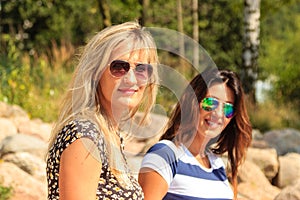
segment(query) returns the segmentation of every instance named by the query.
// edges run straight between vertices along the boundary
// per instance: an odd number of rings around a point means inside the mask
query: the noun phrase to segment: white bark
[[[243,59],[243,67],[244,69],[242,78],[244,83],[246,93],[255,93],[254,85],[257,78],[257,61],[259,53],[259,48],[260,42],[259,38],[260,30],[260,4],[261,0],[244,0],[244,6],[245,4],[244,13],[244,36]]]
[[[181,0],[177,0],[177,11],[178,15],[177,13],[178,25],[178,31],[183,34],[184,32],[183,28],[182,11],[182,5]],[[185,52],[184,43],[184,39],[183,35],[179,35],[181,36],[183,36],[179,38],[179,52],[180,56],[184,56]],[[181,61],[183,60],[181,59],[180,59]],[[182,65],[182,62],[181,63]]]
[[[198,17],[198,0],[193,0],[192,4],[193,28],[193,38],[195,41],[195,43],[193,53],[193,64],[196,69],[200,68],[199,67],[199,43],[198,45],[199,39],[199,34]]]

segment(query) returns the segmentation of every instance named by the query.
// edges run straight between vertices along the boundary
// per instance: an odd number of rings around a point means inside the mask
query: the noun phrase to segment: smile
[[[118,89],[118,91],[124,94],[132,95],[133,94],[139,91],[136,89],[131,89],[127,88],[129,89],[124,88],[122,89]]]
[[[221,125],[221,124],[214,120],[206,119],[205,120],[205,121],[207,125],[210,129],[214,129],[220,127]]]

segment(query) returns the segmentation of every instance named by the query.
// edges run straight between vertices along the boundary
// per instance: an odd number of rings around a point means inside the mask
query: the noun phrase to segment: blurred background
[[[300,0],[150,0],[34,0],[0,0],[0,101],[10,105],[18,105],[28,113],[30,119],[39,119],[50,124],[56,119],[60,102],[76,65],[81,48],[91,36],[108,26],[128,21],[137,20],[144,26],[166,28],[181,32],[197,41],[207,52],[220,69],[225,68],[234,70],[240,74],[247,97],[247,105],[253,127],[263,133],[271,130],[289,128],[300,129],[300,11]],[[190,81],[196,73],[191,65],[170,52],[159,51],[159,56],[165,64],[177,70]],[[157,103],[168,110],[177,100],[171,92],[162,87],[157,98]],[[184,46],[179,46],[179,52],[185,51]],[[200,58],[194,55],[195,62]]]
[[[247,0],[228,1],[224,0],[187,1],[175,0],[142,0],[138,1],[130,0],[77,0],[0,0],[0,74],[1,80],[0,101],[19,105],[27,111],[32,118],[39,118],[47,122],[55,120],[60,99],[66,87],[77,61],[76,55],[92,34],[110,25],[138,19],[143,26],[168,28],[179,31],[199,42],[212,58],[219,68],[229,68],[237,71],[240,75],[249,98],[250,115],[254,127],[264,131],[275,128],[287,127],[300,128],[299,116],[300,112],[300,50],[298,45],[300,41],[300,0],[262,0],[259,5],[249,10]],[[190,80],[194,75],[190,67],[182,67],[188,63],[178,64],[178,57],[169,53],[161,52],[159,56],[164,58],[164,64],[176,68]],[[160,105],[170,105],[177,100],[166,90],[162,90],[157,100]],[[247,48],[251,55],[251,63],[245,60]],[[251,22],[251,13],[260,14],[260,16],[252,18],[259,22]],[[256,41],[251,41],[251,32],[257,35]]]

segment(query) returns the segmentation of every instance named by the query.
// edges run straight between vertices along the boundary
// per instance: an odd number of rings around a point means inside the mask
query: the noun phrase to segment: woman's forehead
[[[140,61],[138,62],[145,61],[143,62],[147,61],[148,63],[150,55],[149,54],[149,50],[148,50],[144,48],[129,48],[133,46],[131,45],[122,45],[113,50],[113,51],[111,54],[110,60],[117,60],[115,59],[125,60]]]
[[[208,88],[207,95],[208,96],[213,96],[217,98],[226,102],[234,102],[234,94],[232,90],[224,83],[217,83]]]

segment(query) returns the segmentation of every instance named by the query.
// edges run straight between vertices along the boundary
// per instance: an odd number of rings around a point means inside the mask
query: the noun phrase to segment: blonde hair
[[[108,65],[113,51],[123,44],[132,44],[131,49],[127,49],[125,53],[136,51],[142,51],[144,55],[148,57],[148,62],[152,64],[158,64],[158,59],[155,42],[150,34],[136,22],[127,22],[122,24],[109,27],[96,34],[88,43],[83,50],[78,64],[67,92],[63,100],[60,114],[58,119],[53,128],[49,144],[49,150],[53,145],[60,130],[69,122],[75,119],[88,119],[95,123],[104,135],[108,152],[108,157],[111,168],[122,171],[124,164],[114,159],[121,157],[119,149],[115,151],[119,141],[115,133],[111,127],[111,119],[107,115],[101,103],[100,98],[101,95],[97,89],[99,85],[99,80],[103,72]],[[138,110],[142,109],[144,115],[141,121],[144,121],[151,110],[156,98],[158,77],[157,69],[154,65],[152,77],[145,89],[144,95],[139,105],[130,111],[129,116],[133,117]]]

